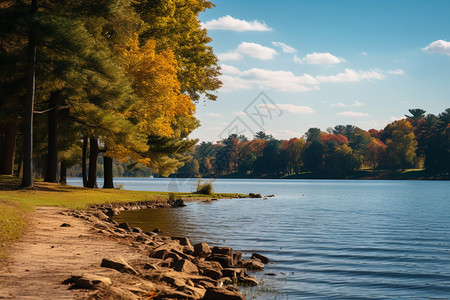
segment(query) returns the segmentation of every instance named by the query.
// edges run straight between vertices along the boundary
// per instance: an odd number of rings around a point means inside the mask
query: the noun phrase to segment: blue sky
[[[322,0],[292,1],[215,0],[216,7],[200,15],[200,19],[213,39],[212,45],[222,67],[224,86],[219,90],[217,102],[203,101],[197,105],[197,116],[203,125],[191,135],[205,141],[216,141],[232,133],[238,132],[250,136],[261,129],[282,139],[301,136],[311,127],[319,127],[324,131],[329,127],[341,124],[352,124],[367,130],[373,128],[380,129],[393,120],[401,118],[412,108],[423,108],[429,113],[439,114],[450,105],[450,1],[382,1],[328,1]],[[265,93],[263,97],[257,97],[261,92]]]

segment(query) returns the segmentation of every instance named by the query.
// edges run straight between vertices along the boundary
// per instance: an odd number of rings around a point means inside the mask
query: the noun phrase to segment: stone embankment
[[[83,219],[90,223],[97,232],[105,236],[130,245],[145,254],[146,259],[130,260],[119,258],[103,257],[101,267],[117,270],[118,276],[111,278],[94,274],[84,274],[74,275],[63,282],[73,289],[84,289],[91,290],[86,297],[94,299],[215,299],[245,299],[235,286],[253,286],[259,283],[255,277],[248,275],[247,270],[262,270],[269,261],[265,256],[255,253],[248,259],[242,260],[242,253],[227,247],[212,247],[205,243],[191,244],[187,237],[173,237],[161,236],[154,232],[145,232],[139,228],[132,228],[125,223],[118,224],[112,217],[124,210],[164,207],[173,207],[184,206],[180,201],[169,204],[165,204],[150,202],[145,202],[116,205],[102,205],[96,206],[87,211],[71,211],[66,213],[74,217]]]

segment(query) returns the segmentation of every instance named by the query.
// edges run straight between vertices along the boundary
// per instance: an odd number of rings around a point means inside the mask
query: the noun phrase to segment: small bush
[[[196,193],[200,194],[209,195],[213,195],[214,193],[213,185],[213,181],[209,181],[205,182],[201,179],[200,178],[197,182],[197,184]]]
[[[169,193],[168,196],[168,202],[171,203],[175,202],[177,199],[175,194],[173,193]]]

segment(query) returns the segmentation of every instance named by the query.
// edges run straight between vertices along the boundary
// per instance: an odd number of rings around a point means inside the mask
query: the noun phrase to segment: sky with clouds
[[[203,125],[191,135],[203,141],[217,141],[231,133],[240,133],[251,137],[254,132],[263,130],[281,139],[301,136],[311,127],[318,127],[324,131],[329,127],[341,124],[352,124],[367,130],[373,128],[380,129],[393,120],[401,118],[412,108],[423,108],[429,113],[438,114],[450,106],[450,20],[448,16],[450,1],[417,0],[399,1],[384,0],[350,1],[318,0],[298,1],[212,0],[217,6],[199,15],[201,22],[213,39],[212,44],[222,70],[221,80],[224,86],[218,91],[218,101],[200,101],[197,105],[197,117]]]

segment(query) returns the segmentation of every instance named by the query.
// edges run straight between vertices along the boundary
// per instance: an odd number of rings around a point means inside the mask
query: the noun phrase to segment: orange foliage
[[[116,50],[120,54],[126,72],[133,80],[132,84],[136,99],[127,113],[127,116],[137,124],[139,130],[148,135],[171,136],[174,134],[173,125],[177,124],[176,117],[180,116],[194,118],[195,106],[192,102],[189,96],[185,95],[180,92],[180,84],[177,78],[176,61],[174,54],[171,50],[165,50],[158,54],[155,49],[155,42],[151,40],[140,46],[137,35],[126,44]]]

